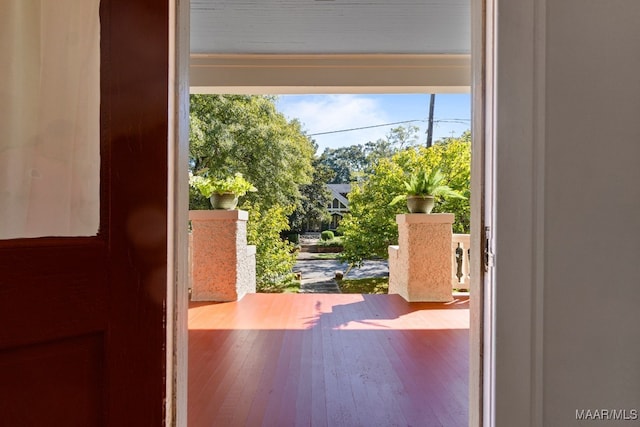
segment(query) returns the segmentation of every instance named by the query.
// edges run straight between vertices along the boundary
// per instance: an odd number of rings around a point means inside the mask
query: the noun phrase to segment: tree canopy
[[[326,184],[331,182],[336,173],[315,157],[313,164],[314,170],[311,184],[305,184],[300,186],[301,197],[295,210],[289,218],[291,229],[298,231],[305,229],[305,224],[308,226],[318,225],[330,221],[330,217],[327,207],[331,200],[331,193]]]
[[[313,173],[312,160],[315,150],[313,143],[301,130],[300,123],[294,120],[290,121],[275,109],[274,97],[234,95],[190,95],[190,171],[195,175],[225,179],[239,173],[258,189],[241,198],[240,208],[250,211],[247,234],[248,243],[256,246],[256,260],[257,286],[259,290],[271,290],[282,284],[286,284],[295,260],[291,245],[280,239],[280,233],[289,229],[287,217],[300,202],[300,184],[311,184]],[[190,194],[190,209],[210,209],[210,202],[193,189]]]
[[[299,195],[299,184],[310,183],[313,171],[311,162],[315,149],[310,139],[303,133],[299,122],[295,120],[289,121],[276,110],[273,97],[240,95],[191,95],[190,102],[191,113],[190,118],[190,169],[194,175],[206,175],[223,178],[239,172],[259,190],[247,195],[246,200],[266,207],[295,204]],[[205,202],[194,195],[191,200],[193,208],[206,206]]]
[[[466,132],[459,138],[449,138],[437,142],[431,147],[413,147],[398,151],[390,158],[380,158],[369,174],[365,174],[357,184],[352,186],[352,190],[349,195],[350,211],[341,222],[339,229],[343,234],[344,251],[341,257],[348,262],[359,266],[366,259],[388,257],[388,246],[397,244],[398,238],[395,218],[396,214],[408,212],[405,205],[389,205],[396,196],[405,193],[404,181],[409,173],[422,169],[440,169],[445,176],[445,181],[448,186],[460,192],[467,199],[441,199],[436,201],[434,212],[450,212],[455,214],[454,232],[469,233],[470,207],[469,202],[470,190],[470,133]]]
[[[416,146],[419,139],[418,134],[419,128],[415,126],[399,126],[391,129],[385,138],[381,138],[375,141],[370,141],[364,144],[359,144],[332,149],[333,148],[326,148],[320,157],[319,162],[334,171],[335,177],[328,183],[347,183],[358,180],[360,175],[371,171],[375,165],[380,159],[392,157],[397,152],[407,148]]]
[[[352,181],[355,174],[364,170],[367,165],[367,160],[363,145],[352,145],[352,146],[336,148],[326,148],[320,157],[319,163],[327,167],[334,172],[334,176],[329,183],[348,183]]]

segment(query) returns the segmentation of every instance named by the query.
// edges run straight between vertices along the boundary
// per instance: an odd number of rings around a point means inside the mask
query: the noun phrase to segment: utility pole
[[[433,134],[434,109],[435,101],[435,94],[431,94],[430,97],[429,115],[428,122],[427,138],[427,142],[426,144],[427,148],[432,146]]]

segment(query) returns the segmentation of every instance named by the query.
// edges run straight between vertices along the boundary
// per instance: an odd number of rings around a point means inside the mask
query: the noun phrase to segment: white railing
[[[470,268],[470,234],[453,234],[452,239],[452,288],[469,290],[471,285]]]

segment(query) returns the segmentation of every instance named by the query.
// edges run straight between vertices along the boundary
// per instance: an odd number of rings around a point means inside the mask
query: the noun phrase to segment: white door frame
[[[487,387],[485,395],[485,425],[514,425],[543,426],[543,404],[544,278],[545,185],[546,101],[546,0],[485,0],[485,60],[485,115],[482,121],[485,127],[485,145],[493,161],[490,167],[491,183],[485,182],[485,189],[491,189],[490,208],[493,228],[492,237],[495,259],[490,279],[485,285],[488,299],[485,328],[485,379]]]
[[[483,328],[486,307],[482,244],[482,231],[487,223],[485,205],[493,199],[485,197],[485,178],[493,176],[493,95],[493,82],[491,53],[494,42],[491,38],[493,9],[487,9],[495,0],[472,0],[472,58],[430,55],[297,55],[293,56],[233,55],[217,56],[214,61],[195,58],[194,64],[206,67],[216,66],[229,67],[229,61],[236,64],[236,71],[229,76],[238,76],[237,69],[253,70],[258,80],[251,84],[232,82],[217,86],[216,93],[225,87],[227,93],[361,93],[384,92],[406,93],[425,92],[461,92],[460,87],[472,86],[473,117],[472,192],[472,273],[475,278],[471,296],[470,395],[470,426],[492,425],[493,408],[492,375],[492,331]],[[169,163],[168,275],[167,318],[167,373],[166,425],[186,427],[187,413],[187,319],[188,305],[187,282],[187,222],[188,190],[187,186],[189,81],[189,0],[170,0],[171,14],[171,57],[169,101],[170,106]],[[259,79],[269,74],[269,60],[278,62],[274,76],[286,76],[288,63],[290,74],[299,76],[302,69],[308,80],[295,86],[269,83]],[[327,77],[327,63],[347,77],[344,81],[323,81],[319,85],[317,79]],[[404,86],[397,86],[398,70],[411,71],[415,74]],[[436,84],[420,85],[421,77],[430,73],[439,76]],[[445,79],[453,75],[463,83],[456,85]],[[370,79],[363,75],[365,63],[371,71]],[[484,337],[489,337],[489,347],[483,348]],[[443,90],[442,86],[459,87],[455,90]],[[449,72],[442,72],[443,64],[451,67]],[[261,70],[255,73],[256,63]]]
[[[493,83],[494,79],[493,52],[489,47],[493,45],[493,0],[471,0],[471,54],[472,130],[471,201],[471,277],[475,278],[471,281],[470,316],[469,393],[469,427],[494,426],[493,417],[493,315],[493,269],[489,266],[491,259],[493,220],[494,153],[493,144],[494,140],[492,131],[494,97]]]
[[[166,373],[165,426],[187,427],[188,347],[188,265],[187,261],[188,233],[188,196],[189,102],[189,74],[190,36],[190,0],[169,0],[169,75],[168,102],[169,106],[168,141],[168,179],[167,272],[166,339]]]

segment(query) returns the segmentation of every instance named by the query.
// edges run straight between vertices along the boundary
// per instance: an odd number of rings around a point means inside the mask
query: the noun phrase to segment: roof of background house
[[[328,187],[333,191],[343,195],[343,196],[349,193],[351,189],[351,184],[347,183],[344,183],[340,184],[327,184]]]
[[[332,193],[332,197],[339,200],[345,207],[349,206],[348,198],[347,200],[346,195],[350,192],[351,184],[327,184],[327,186]]]

